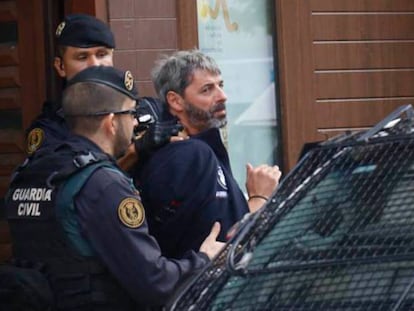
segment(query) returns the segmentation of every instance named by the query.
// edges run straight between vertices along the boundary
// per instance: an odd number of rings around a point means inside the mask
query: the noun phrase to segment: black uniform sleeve
[[[60,113],[60,110],[56,110],[53,103],[49,102],[46,102],[43,107],[43,112],[34,119],[31,124],[26,130],[27,151],[31,153],[42,148],[51,146],[55,146],[65,141],[71,135],[68,127],[63,117]]]
[[[124,205],[125,200],[135,203],[139,200],[139,196],[134,192],[129,179],[110,169],[104,168],[96,171],[84,186],[75,202],[75,206],[82,235],[88,240],[101,260],[105,263],[113,274],[138,303],[149,305],[156,305],[163,304],[172,293],[178,284],[198,271],[208,262],[208,258],[203,254],[188,251],[185,258],[172,260],[162,257],[159,247],[155,239],[149,235],[146,220],[138,224],[125,224],[120,213],[120,207]]]

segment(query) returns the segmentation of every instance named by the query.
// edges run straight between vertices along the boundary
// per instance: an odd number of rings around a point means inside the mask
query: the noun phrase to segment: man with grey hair
[[[144,204],[147,208],[147,212],[150,231],[157,239],[164,255],[178,257],[190,250],[196,250],[207,235],[212,224],[216,221],[221,222],[221,231],[218,240],[225,241],[228,230],[247,213],[256,211],[265,203],[277,186],[281,173],[277,166],[262,165],[255,168],[247,163],[247,173],[246,186],[249,197],[247,202],[232,174],[228,154],[220,136],[219,129],[226,124],[226,103],[227,97],[223,89],[223,82],[220,69],[213,59],[197,50],[178,52],[159,60],[153,71],[153,83],[160,99],[164,104],[164,109],[181,122],[190,139],[165,146],[154,153],[135,179],[137,185],[141,192]]]

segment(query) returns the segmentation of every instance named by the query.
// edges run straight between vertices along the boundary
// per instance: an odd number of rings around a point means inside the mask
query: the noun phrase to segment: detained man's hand
[[[248,201],[249,205],[250,212],[254,212],[264,205],[270,197],[278,185],[279,184],[279,180],[282,174],[278,166],[261,165],[257,167],[253,167],[249,162],[246,166],[246,171],[247,175],[246,180],[246,187],[249,199]]]

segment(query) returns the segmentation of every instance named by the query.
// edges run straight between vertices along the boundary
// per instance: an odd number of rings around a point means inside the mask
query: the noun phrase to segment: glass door
[[[275,60],[274,15],[273,1],[269,0],[197,0],[197,16],[199,49],[210,56],[214,57],[222,71],[224,82],[224,89],[228,97],[227,104],[228,123],[222,134],[229,151],[234,176],[243,190],[244,188],[246,170],[245,166],[248,161],[254,166],[264,163],[280,165],[281,154],[279,139],[280,133],[279,115],[277,107],[277,76]]]

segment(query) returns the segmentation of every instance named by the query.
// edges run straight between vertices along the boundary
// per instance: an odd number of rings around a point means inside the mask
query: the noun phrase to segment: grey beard
[[[214,111],[224,108],[224,104],[219,104],[213,107],[212,111],[205,111],[195,106],[188,102],[186,102],[185,106],[191,125],[201,131],[212,128],[220,128],[224,127],[227,123],[227,118],[218,118],[214,117]]]

